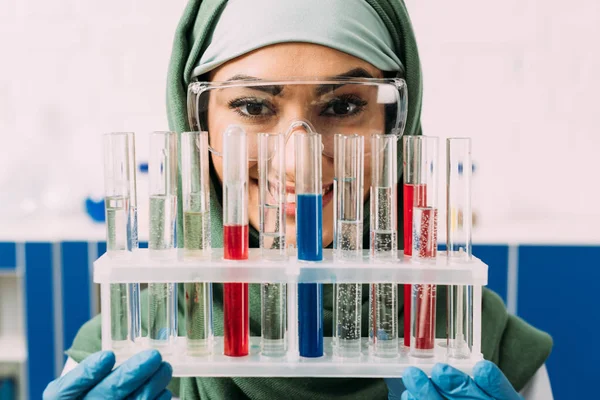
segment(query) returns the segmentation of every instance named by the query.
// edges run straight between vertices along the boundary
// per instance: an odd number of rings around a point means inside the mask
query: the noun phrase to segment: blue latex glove
[[[486,400],[519,400],[523,399],[514,389],[508,380],[497,366],[489,361],[485,360],[476,364],[473,370],[474,377],[472,378],[460,371],[446,364],[436,364],[432,370],[431,379],[420,369],[412,367],[406,369],[401,380],[396,378],[385,378],[389,392],[387,397],[391,400],[442,400],[446,399],[453,400],[463,399]]]
[[[86,399],[150,399],[169,400],[173,396],[166,388],[172,378],[172,369],[169,363],[163,362],[160,353],[155,350],[148,350],[135,355],[114,370],[115,356],[113,352],[105,351],[92,354],[84,360],[73,370],[49,384],[42,395],[44,400]]]

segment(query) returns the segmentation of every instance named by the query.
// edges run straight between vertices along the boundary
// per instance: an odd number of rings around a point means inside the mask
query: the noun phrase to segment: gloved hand
[[[433,367],[430,380],[424,372],[417,368],[411,366],[405,370],[402,380],[395,378],[385,378],[389,390],[388,399],[393,400],[440,400],[447,399],[451,400],[460,399],[491,400],[522,400],[521,396],[516,392],[508,380],[497,366],[489,361],[485,360],[476,364],[473,370],[474,377],[472,378],[460,371],[446,364],[437,364]]]
[[[43,400],[90,399],[149,399],[169,400],[173,396],[166,388],[172,378],[172,369],[169,363],[163,362],[160,353],[155,350],[149,350],[136,354],[113,371],[112,369],[115,363],[115,354],[110,351],[104,351],[92,354],[84,360],[74,369],[63,376],[51,382],[46,388],[43,394]]]

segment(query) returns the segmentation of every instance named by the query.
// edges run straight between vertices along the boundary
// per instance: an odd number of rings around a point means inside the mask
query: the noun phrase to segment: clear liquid
[[[362,284],[334,284],[335,295],[335,312],[334,329],[336,348],[336,355],[343,357],[356,357],[360,356],[361,350],[361,318],[362,296]]]
[[[375,333],[373,342],[374,344],[375,355],[381,357],[396,357],[398,349],[398,318],[397,295],[397,284],[389,283],[391,284],[378,284],[374,285],[375,304],[373,305],[374,317],[375,318],[374,325]]]
[[[277,283],[266,283],[261,285],[261,301],[262,311],[261,315],[262,345],[262,354],[268,356],[277,356],[285,354],[287,348],[286,343],[286,285]]]
[[[117,196],[109,196],[105,198],[106,215],[107,237],[107,252],[122,252],[130,250],[129,239],[129,223],[128,219],[129,201],[129,197]]]
[[[193,212],[189,211],[184,213],[184,218],[183,222],[184,226],[184,240],[185,256],[197,256],[204,255],[205,250],[209,250],[211,246],[210,239],[210,215],[208,211],[202,212]]]
[[[210,347],[210,341],[212,337],[212,300],[211,283],[206,283],[197,282],[193,283],[184,283],[185,291],[186,305],[185,309],[186,327],[188,355],[197,355],[208,354]]]
[[[261,254],[264,259],[273,260],[279,260],[286,256],[286,244],[285,235],[278,233],[261,233],[260,238],[260,242]]]
[[[124,341],[128,339],[129,320],[128,315],[128,307],[127,284],[111,284],[110,289],[111,324],[111,339],[114,341]]]
[[[175,249],[175,234],[176,212],[176,196],[168,195],[154,195],[150,197],[150,225],[149,248],[152,251],[160,251]]]
[[[383,258],[395,256],[397,247],[397,239],[396,196],[395,192],[392,188],[386,187],[371,187],[372,202],[371,215],[371,253],[373,257]]]
[[[170,338],[176,334],[177,311],[176,304],[176,295],[175,284],[169,283],[153,283],[148,285],[149,301],[149,325],[148,334],[151,344],[157,346],[169,344]]]
[[[338,259],[356,259],[362,257],[362,241],[363,225],[362,221],[350,221],[340,220],[337,222],[335,254]]]
[[[373,257],[380,258],[388,258],[392,257],[396,254],[397,244],[397,235],[396,231],[381,231],[371,230],[371,253]]]

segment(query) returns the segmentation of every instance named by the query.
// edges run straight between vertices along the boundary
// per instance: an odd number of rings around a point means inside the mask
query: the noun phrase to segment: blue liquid
[[[299,329],[299,351],[301,357],[323,357],[323,289],[322,284],[298,284],[298,307]],[[322,196],[314,194],[302,194],[297,196],[296,203],[296,223],[298,255],[298,260],[311,261],[319,261],[323,260],[322,249]]]
[[[299,352],[301,357],[319,357],[323,356],[323,284],[298,284],[298,285],[299,331]]]
[[[322,195],[318,194],[298,194],[296,200],[296,227],[298,255],[298,260],[311,261],[320,261],[323,259],[322,250]]]

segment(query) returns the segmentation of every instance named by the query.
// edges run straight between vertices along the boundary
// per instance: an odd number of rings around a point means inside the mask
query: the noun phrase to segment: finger
[[[160,395],[164,391],[171,380],[172,376],[172,368],[170,364],[165,362],[162,362],[161,366],[155,374],[142,386],[131,395],[131,399],[141,399],[139,400],[153,399]]]
[[[409,367],[404,370],[402,380],[407,390],[416,400],[443,400],[443,399],[431,381],[423,371],[414,367]]]
[[[406,391],[405,391],[402,393],[401,400],[418,400],[415,397],[410,394],[410,392]]]
[[[396,400],[400,399],[401,394],[406,390],[402,382],[402,378],[383,378],[388,388],[388,400]]]
[[[473,369],[474,379],[475,383],[486,393],[491,397],[498,400],[522,400],[522,398],[515,390],[504,374],[502,372],[495,364],[486,360],[484,360],[477,363]]]
[[[160,395],[155,398],[155,400],[171,400],[172,398],[172,393],[168,390],[164,390]]]
[[[104,398],[109,392],[112,399],[123,399],[132,393],[137,389],[155,373],[160,367],[162,360],[160,353],[156,350],[147,350],[133,356],[117,368],[87,394],[86,399]]]
[[[432,370],[431,379],[438,389],[441,394],[450,398],[467,398],[475,400],[490,400],[489,396],[478,387],[471,377],[447,364],[437,363]]]
[[[111,371],[115,363],[115,357],[113,352],[109,351],[102,351],[93,354],[84,359],[78,366],[60,378],[50,383],[44,392],[43,399],[68,399],[76,397],[86,392],[95,386],[107,376]]]

